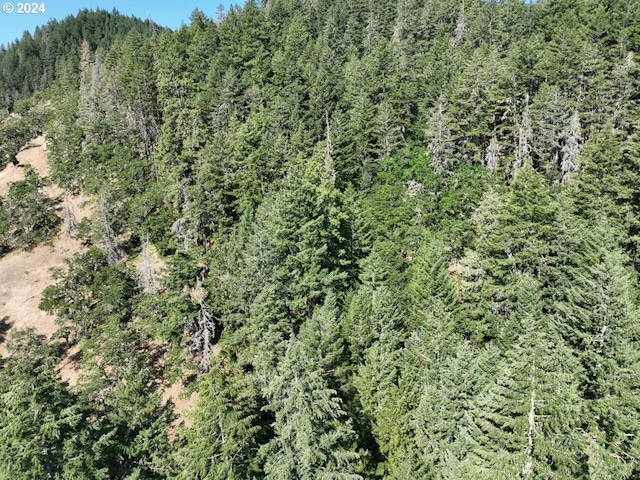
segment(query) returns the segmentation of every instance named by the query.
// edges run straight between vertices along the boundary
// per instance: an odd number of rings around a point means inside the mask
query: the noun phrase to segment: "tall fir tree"
[[[323,377],[323,371],[299,339],[292,337],[288,343],[285,355],[278,364],[276,373],[265,388],[265,394],[270,403],[264,408],[276,415],[273,425],[274,437],[260,449],[265,462],[264,470],[268,479],[287,479],[291,478],[308,479],[333,479],[355,480],[363,477],[357,474],[359,454],[354,449],[356,444],[354,430],[342,407],[342,403],[335,390],[330,389]]]
[[[470,450],[462,465],[462,475],[477,478],[538,478],[543,477],[574,478],[584,471],[584,439],[580,433],[582,405],[575,374],[581,368],[579,363],[558,332],[556,322],[544,314],[536,280],[524,276],[519,284],[517,309],[511,314],[517,322],[518,337],[511,347],[505,351],[497,367],[494,380],[475,398],[469,420]]]

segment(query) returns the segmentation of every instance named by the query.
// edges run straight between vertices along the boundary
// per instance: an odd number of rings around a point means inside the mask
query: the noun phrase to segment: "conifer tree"
[[[581,257],[566,274],[570,275],[571,284],[556,306],[565,323],[566,335],[574,347],[582,365],[581,374],[579,378],[580,392],[586,403],[594,454],[602,448],[602,457],[607,460],[601,468],[620,478],[632,478],[635,474],[639,448],[637,438],[637,395],[638,385],[635,375],[640,359],[637,353],[638,329],[635,320],[637,316],[637,295],[634,288],[635,276],[628,266],[628,260],[616,247],[610,233],[601,226],[584,233]]]
[[[535,171],[531,165],[525,164],[506,192],[488,191],[473,217],[477,230],[476,250],[468,253],[461,263],[465,269],[465,292],[463,298],[465,322],[470,323],[461,326],[461,332],[474,337],[478,335],[492,337],[501,329],[512,308],[516,295],[514,284],[520,274],[530,275],[546,282],[545,270],[556,255],[552,247],[557,228],[555,219],[557,208],[541,175]]]
[[[261,457],[265,460],[264,469],[267,479],[331,479],[355,480],[363,477],[356,473],[359,455],[354,449],[355,437],[350,420],[346,419],[342,403],[335,390],[329,389],[323,377],[323,371],[298,338],[292,337],[289,341],[284,356],[277,366],[276,374],[265,388],[265,393],[270,403],[264,408],[276,415],[273,427],[275,437],[261,448]]]
[[[344,378],[346,372],[343,364],[344,360],[344,342],[341,335],[336,295],[333,291],[329,291],[322,306],[316,308],[312,317],[306,320],[300,329],[299,338],[308,350],[315,353],[317,363],[324,373],[328,386],[337,390]]]
[[[490,377],[491,369],[487,369],[489,362],[495,359],[495,352],[484,352],[473,347],[469,342],[461,341],[456,345],[438,351],[439,345],[428,338],[419,337],[424,343],[418,347],[428,359],[419,378],[419,402],[416,408],[410,412],[410,419],[415,434],[410,444],[415,456],[415,467],[420,476],[427,478],[448,478],[460,476],[455,473],[460,463],[466,456],[471,447],[470,442],[468,417],[473,409],[473,401]]]
[[[580,165],[578,157],[580,153],[582,140],[581,137],[580,120],[577,112],[575,112],[570,121],[569,131],[562,150],[561,169],[561,184],[566,185],[569,180],[569,174],[578,170]]]
[[[539,88],[536,94],[532,97],[531,108],[532,146],[532,155],[535,161],[544,170],[546,175],[556,175],[561,159],[561,143],[566,134],[569,123],[569,104],[568,100],[557,85],[550,85],[544,82]]]
[[[83,372],[78,382],[79,404],[93,407],[90,427],[85,441],[93,447],[86,452],[98,468],[103,468],[112,476],[123,478],[132,477],[158,479],[162,478],[162,459],[166,458],[168,447],[168,428],[173,418],[171,402],[163,403],[156,384],[153,380],[157,375],[150,358],[145,357],[143,344],[150,340],[135,330],[135,326],[123,324],[116,318],[110,318],[105,324],[98,327],[83,345]]]
[[[572,351],[563,341],[553,320],[542,313],[542,305],[538,288],[533,279],[524,277],[520,282],[517,309],[512,313],[518,321],[519,335],[511,348],[506,351],[497,368],[495,380],[475,399],[470,419],[470,435],[472,443],[469,456],[463,461],[462,475],[477,478],[533,478],[555,476],[572,479],[583,471],[584,440],[579,433],[581,422],[582,406],[574,373],[581,368]]]
[[[636,187],[640,172],[637,158],[639,149],[638,134],[634,129],[632,134],[616,129],[611,125],[605,125],[586,142],[580,156],[581,170],[570,187],[571,193],[575,200],[575,211],[584,218],[596,221],[604,216],[610,220],[615,228],[621,229],[622,236],[620,242],[624,249],[632,258],[637,269],[638,261],[638,236],[639,228],[637,206],[638,191]]]
[[[77,229],[86,246],[44,292],[41,305],[62,327],[50,346],[25,336],[0,364],[0,478],[387,478],[391,479],[560,478],[628,479],[639,478],[637,280],[632,267],[640,269],[638,73],[633,54],[640,48],[638,1],[604,0],[489,1],[252,0],[213,21],[199,10],[177,32],[98,11],[51,24],[0,51],[0,167],[11,161],[28,138],[46,133],[51,179],[69,194],[95,196],[96,212]],[[43,181],[25,167],[25,180],[13,183],[0,203],[0,254],[53,237],[56,231],[55,201],[46,198]],[[184,366],[183,375],[198,375],[190,386],[200,399],[189,424],[175,433],[170,405],[160,401],[161,366],[178,377],[184,358],[200,367]],[[83,376],[73,390],[56,379],[57,355],[75,341],[81,350]],[[167,266],[161,277],[151,270],[151,242]],[[67,235],[75,226],[67,201],[58,207]],[[14,321],[0,313],[0,331]],[[143,275],[134,276],[140,249]]]
[[[448,271],[448,264],[445,252],[445,245],[436,237],[426,232],[410,268],[411,278],[407,286],[412,318],[412,324],[414,328],[424,325],[420,318],[434,311],[436,304],[441,305],[445,312],[452,313],[458,308],[458,293]],[[434,332],[439,334],[447,327],[443,326]]]
[[[55,351],[45,343],[45,338],[32,331],[15,331],[7,344],[9,356],[0,368],[0,438],[2,442],[0,449],[0,478],[8,480],[12,478],[36,479],[41,478],[71,478],[63,475],[73,470],[72,464],[76,463],[74,457],[82,446],[74,443],[73,438],[78,436],[84,424],[84,418],[88,413],[78,402],[76,396],[69,391],[66,384],[57,378],[56,365],[58,358]],[[85,470],[86,478],[105,478],[99,473],[90,468]]]
[[[93,247],[86,252],[78,254],[68,261],[68,268],[66,272],[59,271],[54,274],[55,284],[46,288],[39,306],[43,310],[50,314],[56,315],[58,324],[65,326],[70,322],[79,338],[89,337],[97,326],[111,319],[129,319],[132,312],[132,298],[137,291],[135,281],[118,265],[108,266],[101,251]]]
[[[299,326],[303,318],[309,317],[327,289],[342,285],[346,276],[344,271],[348,264],[344,242],[347,224],[340,202],[340,194],[330,180],[333,176],[331,172],[324,173],[324,155],[320,154],[312,159],[306,172],[302,172],[300,167],[294,167],[284,180],[280,189],[257,210],[254,230],[244,254],[246,267],[242,275],[249,305],[263,292],[271,299],[273,292],[279,296],[277,302],[286,305],[288,312],[288,321],[293,325]]]
[[[180,433],[185,443],[175,452],[176,464],[176,478],[183,479],[225,478],[230,479],[249,478],[253,475],[258,475],[261,469],[257,457],[258,442],[262,439],[264,429],[259,423],[261,414],[259,410],[257,385],[255,376],[244,375],[217,364],[206,375],[198,390],[199,394],[197,405],[191,416],[192,427],[184,427]]]
[[[350,327],[355,334],[350,335],[352,351],[356,367],[351,381],[356,391],[361,414],[370,425],[370,433],[376,441],[374,451],[379,450],[381,455],[381,462],[378,468],[389,473],[395,470],[397,462],[401,462],[406,452],[405,443],[410,433],[410,426],[406,416],[412,398],[405,398],[405,393],[399,384],[401,372],[404,335],[401,330],[402,320],[401,311],[395,302],[392,293],[383,286],[369,293],[370,307],[359,312],[361,316],[355,319],[357,323]]]

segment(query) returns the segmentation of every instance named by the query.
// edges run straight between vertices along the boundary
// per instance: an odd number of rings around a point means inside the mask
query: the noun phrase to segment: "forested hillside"
[[[58,318],[60,331],[50,342],[28,330],[11,334],[0,372],[0,479],[114,479],[635,479],[640,478],[640,340],[638,272],[640,268],[640,119],[636,52],[640,46],[640,2],[633,0],[454,1],[450,0],[270,0],[233,9],[216,22],[197,11],[180,31],[131,29],[121,37],[98,27],[89,39],[78,16],[79,43],[61,39],[60,61],[79,71],[23,90],[3,80],[1,95],[10,112],[15,94],[43,90],[22,104],[22,116],[47,137],[51,179],[71,196],[81,193],[94,199],[95,215],[81,222],[53,209],[33,171],[0,201],[0,253],[31,246],[61,232],[82,240],[85,246],[45,291],[39,307]],[[166,382],[177,382],[199,399],[184,421],[160,395]],[[59,361],[78,347],[82,374],[72,387],[59,377]],[[7,163],[20,145],[3,132],[1,153]],[[15,114],[0,132],[19,124]]]
[[[80,68],[81,48],[82,42],[86,42],[89,48],[93,50],[99,48],[108,49],[116,39],[135,29],[145,36],[149,36],[159,28],[148,21],[144,22],[138,19],[121,15],[117,11],[109,12],[102,10],[92,11],[84,9],[75,16],[70,16],[60,22],[53,20],[45,26],[37,28],[33,36],[26,31],[22,38],[9,45],[0,45],[0,109],[16,109],[15,101],[28,99],[34,92],[45,90],[56,79],[63,78],[68,82],[77,81]],[[26,105],[18,104],[18,110],[28,107],[27,101]]]

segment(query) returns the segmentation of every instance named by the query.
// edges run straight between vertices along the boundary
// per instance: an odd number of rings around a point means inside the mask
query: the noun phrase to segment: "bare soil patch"
[[[47,162],[46,142],[44,136],[39,136],[28,142],[17,155],[18,165],[14,165],[10,162],[0,173],[0,196],[6,196],[9,189],[9,183],[19,181],[24,179],[24,165],[31,165],[41,177],[46,177],[49,173]]]
[[[8,335],[11,329],[33,327],[37,333],[46,335],[48,339],[57,329],[54,317],[39,310],[38,305],[41,299],[43,290],[52,282],[52,275],[56,268],[65,268],[65,260],[80,249],[79,245],[74,245],[75,241],[64,241],[68,245],[63,246],[56,242],[51,245],[44,245],[36,247],[30,251],[18,251],[12,252],[0,259],[0,314],[10,326],[6,334]],[[0,345],[0,353],[4,354],[3,345]]]
[[[53,282],[52,274],[58,269],[66,270],[66,260],[84,249],[81,243],[60,233],[55,239],[47,244],[37,246],[27,251],[14,251],[0,258],[0,356],[6,355],[5,340],[13,329],[33,327],[37,333],[45,335],[49,340],[58,328],[54,316],[47,315],[38,308],[44,289]],[[46,139],[41,136],[29,141],[17,155],[19,166],[10,164],[0,172],[0,195],[5,197],[9,189],[9,183],[24,179],[24,165],[31,165],[42,178],[47,178],[49,171],[47,162]],[[183,397],[184,388],[183,381],[179,380],[173,384],[163,383],[160,387],[163,403],[172,401],[177,418],[173,426],[174,430],[180,422],[189,427],[189,419],[183,414],[192,409],[197,399],[196,392],[187,397]],[[72,386],[76,385],[81,372],[80,361],[81,354],[80,347],[76,345],[70,349],[60,363],[59,370],[60,377]],[[69,199],[74,214],[78,222],[93,213],[95,207],[87,197],[77,196]],[[59,201],[57,208],[61,211],[65,193],[56,185],[50,185],[44,189],[44,194]],[[152,246],[150,254],[151,266],[156,276],[161,274],[165,264]],[[142,258],[138,257],[133,263],[139,271],[142,265]]]
[[[189,397],[184,396],[184,392],[185,388],[181,379],[171,385],[165,385],[161,388],[162,398],[162,404],[164,405],[170,400],[173,404],[173,410],[176,416],[176,418],[172,425],[172,430],[175,432],[178,426],[182,424],[187,428],[192,428],[191,420],[188,415],[188,412],[193,410],[198,398],[197,392],[192,392]]]
[[[0,355],[5,355],[4,341],[12,329],[33,327],[37,333],[45,335],[49,338],[57,329],[55,317],[46,314],[38,308],[44,288],[53,283],[52,275],[55,270],[67,268],[64,261],[83,249],[82,245],[76,240],[58,235],[51,243],[37,246],[27,251],[14,251],[0,258]],[[40,136],[30,141],[17,156],[20,165],[31,165],[43,178],[48,175],[46,144],[44,137]],[[9,188],[9,182],[18,181],[24,178],[24,168],[10,164],[0,174],[0,195],[5,195]],[[91,208],[85,205],[86,199],[76,198],[72,200],[77,219],[80,220],[91,213]],[[49,187],[45,193],[57,197],[61,191],[55,187]]]

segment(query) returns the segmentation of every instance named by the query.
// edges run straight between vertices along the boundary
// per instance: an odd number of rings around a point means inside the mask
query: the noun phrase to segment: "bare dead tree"
[[[494,136],[487,147],[485,153],[485,166],[490,170],[495,170],[498,164],[501,147],[498,143],[496,137]]]
[[[380,103],[378,116],[380,125],[380,144],[382,147],[382,158],[389,158],[396,147],[402,144],[406,144],[406,140],[404,136],[404,126],[398,120],[393,117],[393,112],[390,103],[386,100]]]
[[[189,248],[189,233],[188,226],[186,218],[183,217],[176,220],[172,225],[170,229],[175,236],[178,241],[182,246],[182,247],[186,252]]]
[[[409,197],[413,197],[418,196],[422,194],[424,190],[424,188],[423,184],[412,179],[411,179],[407,182],[407,186],[406,195]]]
[[[455,30],[453,36],[450,41],[453,46],[458,47],[462,44],[465,36],[466,24],[466,17],[464,7],[464,0],[461,4]]]
[[[365,39],[365,48],[369,51],[371,50],[380,36],[380,30],[381,28],[374,12],[370,11],[367,17],[367,23],[364,29],[366,34]]]
[[[400,43],[406,40],[411,31],[411,1],[402,0],[397,3],[397,10],[396,21],[393,32],[392,39],[393,43]]]
[[[91,54],[90,47],[89,43],[85,40],[83,40],[81,45],[80,52],[80,67],[82,71],[86,71],[90,67],[91,63]]]
[[[453,165],[451,133],[449,128],[446,110],[446,101],[444,97],[440,95],[431,113],[430,122],[430,128],[426,133],[429,141],[427,149],[431,156],[431,160],[430,165],[438,175],[448,175]]]
[[[143,241],[141,254],[142,258],[142,263],[138,275],[138,281],[140,287],[144,293],[150,293],[154,294],[157,293],[157,288],[156,284],[155,271],[153,264],[153,259],[148,234]]]
[[[634,86],[636,83],[634,79],[637,69],[633,51],[629,51],[626,56],[622,64],[617,65],[612,72],[615,83],[618,91],[611,119],[612,124],[617,125],[624,115],[623,113],[625,110],[624,105],[628,104],[635,89]]]
[[[327,112],[326,115],[326,131],[325,129],[326,137],[325,155],[324,158],[323,173],[326,178],[331,186],[335,186],[336,175],[333,158],[333,146],[331,136],[331,131],[329,117]]]
[[[211,354],[213,353],[214,341],[216,333],[216,326],[220,319],[215,316],[212,309],[205,301],[206,293],[199,280],[197,285],[191,292],[192,301],[196,302],[199,306],[198,312],[194,320],[185,326],[187,331],[191,334],[191,339],[188,346],[188,351],[198,359],[198,366],[203,371],[209,370],[211,363]]]
[[[137,133],[144,154],[147,158],[151,158],[153,153],[153,146],[159,134],[159,128],[154,118],[145,114],[142,97],[140,91],[138,91],[134,107],[124,106],[124,116],[127,123],[127,127],[132,131]]]
[[[65,239],[69,238],[74,231],[76,230],[77,226],[77,222],[72,202],[71,202],[69,193],[65,192],[62,206],[63,230],[62,234]]]
[[[101,242],[101,247],[105,255],[108,265],[112,265],[118,263],[121,259],[123,255],[122,251],[117,246],[117,242],[115,234],[108,219],[105,195],[101,193],[99,203],[99,217]]]
[[[512,181],[516,177],[518,172],[530,159],[532,132],[529,108],[529,98],[527,94],[525,100],[525,107],[523,111],[521,119],[518,126],[517,143],[515,155],[515,159],[512,165],[511,177]]]
[[[578,157],[581,151],[581,144],[582,140],[580,122],[579,117],[576,111],[571,118],[569,130],[565,144],[562,149],[561,174],[562,172],[561,184],[565,185],[569,182],[570,173],[577,171],[579,168]]]

